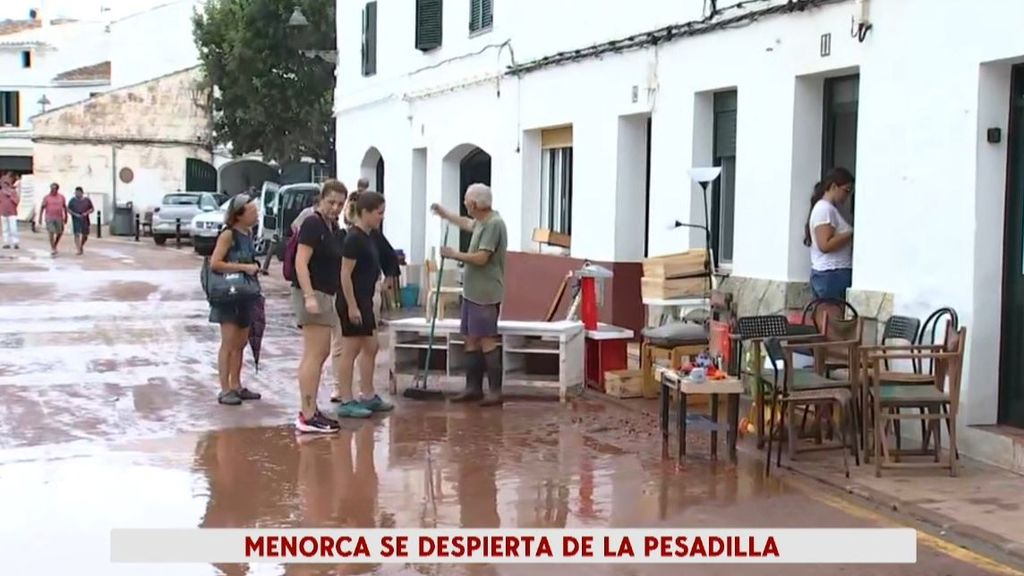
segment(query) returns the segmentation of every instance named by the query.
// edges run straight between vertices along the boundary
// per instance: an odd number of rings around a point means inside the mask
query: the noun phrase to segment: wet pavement
[[[242,380],[266,399],[235,408],[215,404],[217,328],[209,323],[198,282],[199,259],[189,252],[117,240],[97,241],[88,255],[51,258],[34,237],[20,254],[0,253],[0,574],[560,574],[567,569],[553,566],[293,566],[109,565],[110,528],[259,527],[508,527],[531,528],[618,527],[863,527],[889,525],[895,520],[794,480],[764,480],[758,461],[742,459],[738,466],[694,456],[682,465],[663,459],[654,421],[599,401],[584,399],[562,407],[556,402],[514,402],[497,411],[399,400],[395,413],[368,421],[347,423],[338,437],[297,439],[290,425],[298,401],[294,376],[299,346],[280,281],[267,282],[269,325],[259,374],[246,365]],[[916,566],[802,566],[779,569],[747,566],[618,566],[585,568],[591,574],[753,575],[758,574],[971,575],[1019,573],[966,552],[922,538]],[[328,387],[322,388],[322,406],[327,406]],[[386,390],[384,370],[377,387]]]

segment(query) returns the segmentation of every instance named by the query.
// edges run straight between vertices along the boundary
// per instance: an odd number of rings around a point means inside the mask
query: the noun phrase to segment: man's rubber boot
[[[497,348],[484,355],[484,361],[487,374],[488,384],[488,391],[483,401],[479,404],[484,407],[491,406],[499,406],[503,405],[502,388],[503,369],[502,362],[501,350]]]
[[[482,391],[484,374],[486,369],[484,356],[482,352],[478,351],[467,352],[468,362],[466,376],[466,389],[462,392],[450,398],[449,401],[455,403],[473,402],[479,400],[484,396]]]

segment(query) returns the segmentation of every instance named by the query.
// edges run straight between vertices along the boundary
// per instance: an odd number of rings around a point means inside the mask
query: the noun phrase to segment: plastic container
[[[409,284],[402,287],[400,294],[400,304],[402,308],[411,308],[416,307],[419,300],[419,293],[420,289],[419,285],[413,284]]]

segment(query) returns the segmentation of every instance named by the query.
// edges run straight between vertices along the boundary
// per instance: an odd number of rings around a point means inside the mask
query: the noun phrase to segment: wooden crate
[[[643,263],[643,273],[644,277],[668,279],[689,277],[706,274],[707,251],[702,249],[645,259]]]
[[[706,277],[679,278],[674,279],[654,278],[643,277],[641,281],[642,299],[670,299],[692,297],[699,297],[705,295],[708,289],[708,281]]]
[[[571,237],[567,235],[545,229],[538,228],[534,230],[532,238],[534,242],[542,244],[564,248],[571,248]]]
[[[643,396],[643,380],[641,370],[618,370],[605,372],[605,394],[619,398],[638,398]]]

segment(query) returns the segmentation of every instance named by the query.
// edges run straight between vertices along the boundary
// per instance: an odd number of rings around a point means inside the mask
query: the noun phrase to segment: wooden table
[[[686,435],[689,427],[704,431],[709,431],[711,435],[711,443],[710,452],[712,459],[717,459],[718,432],[722,431],[726,432],[730,460],[736,462],[736,449],[739,414],[739,402],[743,389],[742,382],[738,379],[730,377],[723,380],[708,380],[702,383],[695,383],[675,370],[661,370],[661,428],[663,440],[663,451],[667,451],[670,438],[669,417],[671,391],[678,391],[677,424],[679,442],[677,456],[680,460],[686,453]],[[687,395],[711,395],[711,413],[710,418],[700,415],[688,416],[687,411]],[[725,424],[719,422],[718,415],[719,395],[727,396],[728,408],[728,418]]]

